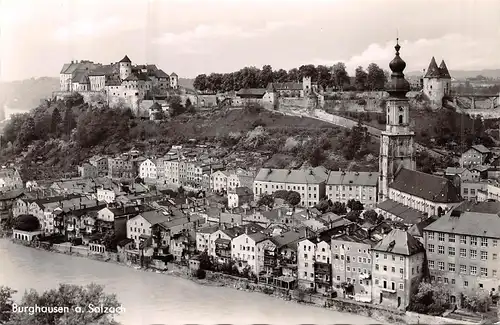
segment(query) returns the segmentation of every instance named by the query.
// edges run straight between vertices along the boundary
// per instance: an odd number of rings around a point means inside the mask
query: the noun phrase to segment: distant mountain
[[[481,75],[488,78],[492,78],[495,79],[500,78],[500,69],[486,69],[484,70],[450,70],[450,75],[451,73],[452,78],[459,79],[463,79],[477,77],[475,76]],[[421,76],[423,72],[419,72],[413,71],[415,72],[411,72],[405,73],[405,75],[410,76]]]
[[[33,78],[20,81],[6,82],[0,82],[0,108],[6,105],[15,109],[28,111],[38,106],[41,100],[48,97],[51,97],[53,91],[59,90],[60,87],[59,82],[59,78],[53,77],[42,77],[37,79]]]
[[[193,87],[194,79],[180,78],[179,77],[179,81],[178,81],[180,86],[186,88],[195,90],[194,89],[194,85]]]

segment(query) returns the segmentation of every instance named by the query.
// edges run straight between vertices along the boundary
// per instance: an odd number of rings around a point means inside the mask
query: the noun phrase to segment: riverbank
[[[255,283],[247,279],[214,272],[207,271],[205,279],[201,280],[191,277],[192,273],[187,266],[172,263],[168,263],[168,270],[164,272],[156,272],[188,280],[203,286],[232,288],[241,291],[252,293],[263,294],[288,301],[293,301],[302,305],[314,306],[333,311],[368,317],[384,323],[404,323],[409,324],[414,323],[453,324],[475,324],[473,323],[464,322],[438,317],[434,317],[394,310],[366,303],[362,303],[340,298],[331,299],[313,294],[304,294],[298,291],[287,291],[283,289],[276,288],[268,285]],[[108,257],[96,256],[83,256],[78,254],[66,253],[62,253],[48,247],[40,246],[35,248],[33,244],[11,240],[14,243],[40,250],[81,257],[86,257],[93,260],[115,264],[135,269],[139,271],[154,272],[154,270],[148,269],[142,269],[135,265],[121,262],[114,261]]]

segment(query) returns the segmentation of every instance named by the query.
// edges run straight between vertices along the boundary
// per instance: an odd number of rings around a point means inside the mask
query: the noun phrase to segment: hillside
[[[26,179],[35,179],[60,177],[76,171],[76,166],[95,154],[112,155],[135,148],[144,152],[145,155],[164,155],[172,145],[185,144],[191,139],[195,139],[198,143],[212,143],[215,147],[213,154],[238,167],[248,167],[249,163],[256,167],[295,168],[304,164],[316,166],[322,164],[329,169],[348,168],[355,170],[378,170],[378,142],[368,136],[363,129],[347,130],[314,119],[289,116],[253,108],[238,109],[222,112],[183,114],[158,123],[136,119],[128,111],[109,109],[89,109],[87,105],[80,102],[67,111],[66,104],[60,101],[52,103],[49,107],[41,106],[32,112],[32,118],[19,116],[8,124],[5,131],[4,143],[11,142],[0,151],[0,164],[17,161]],[[56,106],[61,113],[62,117],[55,130],[51,116]]]
[[[5,105],[22,110],[29,110],[35,108],[40,104],[40,100],[51,96],[53,91],[60,89],[59,78],[48,77],[36,78],[38,79],[33,78],[20,81],[6,82],[0,83],[0,108]]]

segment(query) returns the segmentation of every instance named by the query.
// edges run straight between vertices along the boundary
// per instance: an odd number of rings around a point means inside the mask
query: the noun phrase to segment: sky
[[[343,61],[351,74],[360,65],[364,67],[373,62],[386,69],[394,54],[395,39],[399,36],[402,57],[407,63],[406,72],[420,71],[428,66],[433,55],[439,63],[443,58],[450,70],[500,69],[500,0],[247,0],[0,0],[0,80],[6,81],[45,76],[58,76],[63,64],[75,60],[89,60],[106,64],[119,61],[126,55],[136,64],[155,64],[167,73],[175,72],[182,78],[192,78],[201,73],[230,72],[249,66],[261,67],[268,63],[275,69],[290,69],[304,64],[331,65]]]

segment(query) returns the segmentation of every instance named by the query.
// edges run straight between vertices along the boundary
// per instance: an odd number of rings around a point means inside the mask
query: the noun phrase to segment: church
[[[428,216],[440,216],[462,202],[459,191],[450,180],[446,178],[417,171],[416,166],[415,134],[410,127],[410,112],[409,101],[406,95],[410,90],[410,85],[403,73],[407,63],[400,57],[400,46],[398,41],[395,47],[396,53],[395,57],[389,64],[392,74],[386,90],[389,94],[386,109],[386,129],[381,132],[379,162],[379,202],[390,200],[404,205],[419,211]]]

